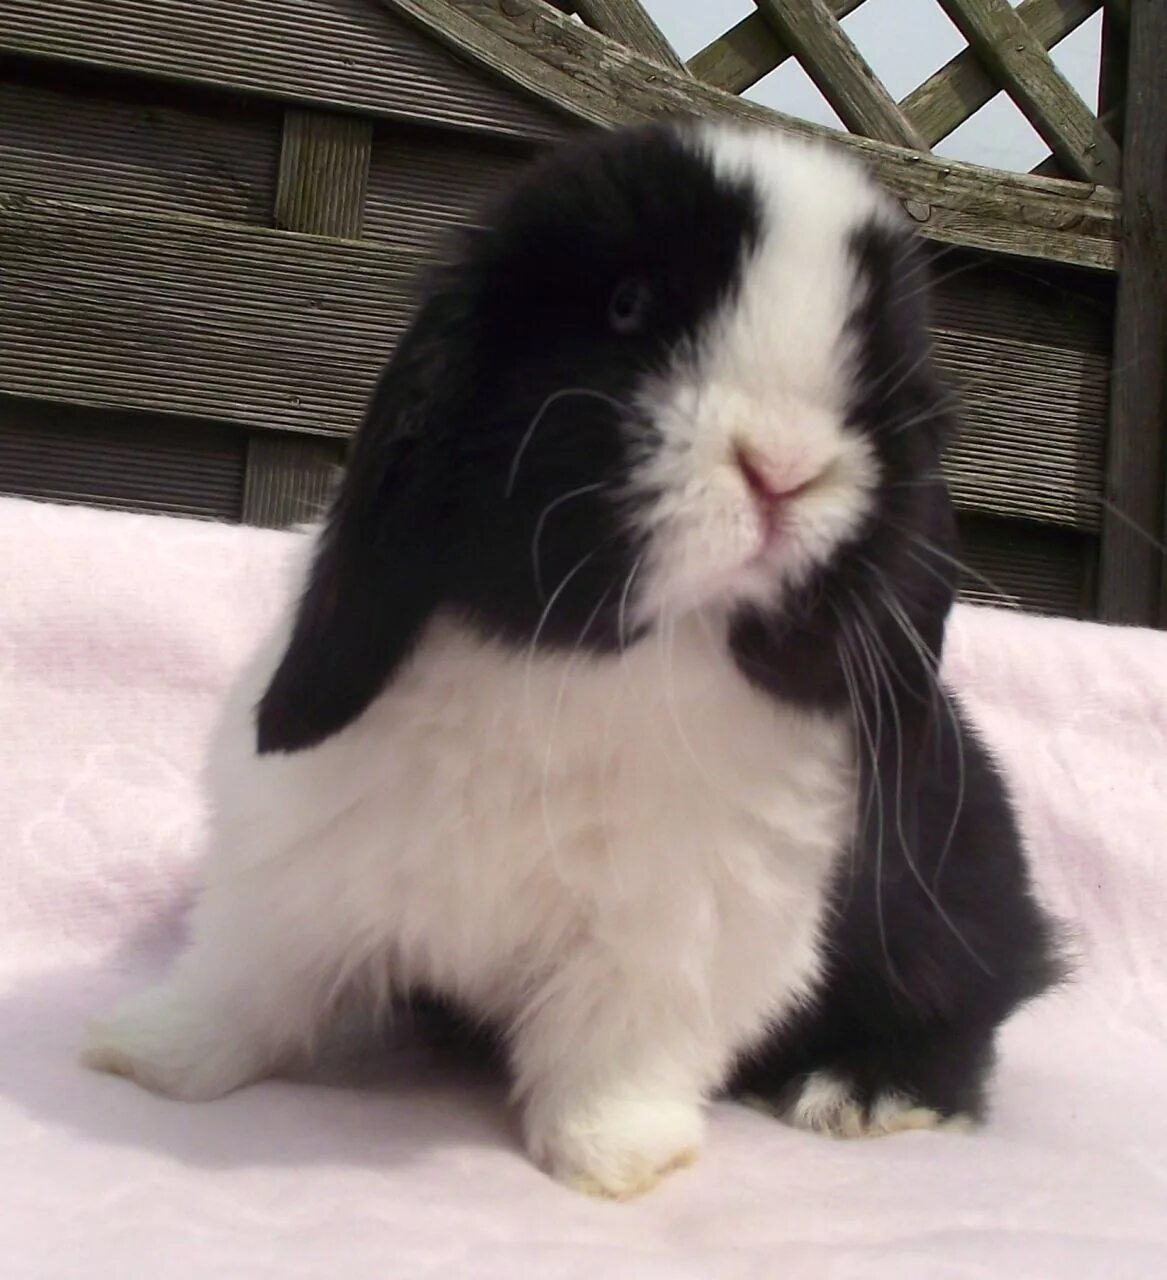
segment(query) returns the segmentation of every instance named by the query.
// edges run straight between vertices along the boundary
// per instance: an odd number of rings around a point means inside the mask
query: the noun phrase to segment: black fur
[[[868,227],[852,246],[869,291],[853,317],[861,355],[851,417],[875,442],[887,477],[867,532],[813,581],[782,619],[751,613],[739,618],[733,639],[741,667],[754,682],[786,699],[825,711],[856,703],[862,775],[860,827],[855,848],[838,870],[826,939],[827,973],[813,1003],[740,1063],[730,1091],[789,1101],[808,1074],[822,1070],[851,1083],[865,1108],[890,1091],[950,1116],[983,1117],[997,1027],[1017,1006],[1059,982],[1064,972],[1055,929],[1032,895],[1016,820],[1002,777],[955,701],[937,682],[945,625],[956,592],[956,523],[938,467],[950,427],[949,407],[931,364],[925,302],[927,283],[921,251],[906,235]]]
[[[732,297],[763,224],[755,192],[715,177],[672,128],[658,126],[592,138],[540,165],[468,238],[454,266],[441,270],[373,396],[315,563],[287,653],[257,711],[259,751],[294,751],[317,744],[357,718],[390,679],[435,607],[452,608],[508,642],[611,650],[620,644],[620,593],[643,548],[616,492],[638,435],[653,430],[631,408],[633,392],[688,344],[718,304]],[[731,647],[743,673],[769,695],[819,711],[855,708],[864,772],[860,835],[839,871],[828,934],[826,979],[814,1003],[741,1063],[731,1088],[782,1098],[809,1072],[828,1069],[850,1080],[865,1103],[891,1090],[944,1112],[981,1114],[997,1026],[1014,1008],[1056,981],[1060,971],[1052,928],[1031,895],[1012,807],[992,760],[936,683],[945,625],[955,592],[953,512],[938,467],[952,416],[929,357],[924,261],[908,232],[881,225],[860,229],[850,246],[863,284],[851,323],[858,352],[850,423],[873,441],[884,477],[868,526],[777,613],[746,609],[731,621]]]
[[[539,626],[540,644],[614,649],[619,643],[620,594],[639,553],[630,521],[621,518],[613,486],[627,473],[629,397],[733,290],[760,225],[753,193],[716,178],[671,129],[659,126],[588,139],[540,164],[467,240],[454,265],[436,273],[425,301],[378,384],[355,443],[285,658],[258,709],[259,751],[293,751],[317,744],[355,719],[387,683],[438,603],[464,611],[480,625],[525,645]],[[628,325],[629,293],[640,299],[636,323]],[[547,598],[562,585],[553,610],[546,611]],[[558,395],[564,388],[586,388],[589,394]],[[566,503],[555,500],[593,484]]]

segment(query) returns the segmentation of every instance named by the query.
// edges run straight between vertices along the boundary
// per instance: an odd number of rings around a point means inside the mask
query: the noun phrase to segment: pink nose
[[[770,510],[796,497],[808,487],[806,483],[786,486],[777,481],[763,459],[757,453],[738,442],[734,449],[734,459],[754,498],[762,508]]]

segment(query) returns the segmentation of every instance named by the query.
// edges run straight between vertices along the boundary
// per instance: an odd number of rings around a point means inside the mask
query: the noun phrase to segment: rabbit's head
[[[948,417],[929,360],[922,253],[891,199],[841,149],[793,141],[773,132],[700,124],[663,124],[592,136],[535,165],[437,272],[374,393],[319,546],[287,652],[258,711],[260,751],[293,750],[319,742],[349,724],[387,684],[435,609],[448,608],[505,643],[617,654],[666,619],[700,610],[721,626],[744,673],[786,695],[828,702],[844,691],[837,641],[890,591],[917,644],[937,653],[952,586],[947,560],[912,567],[951,539],[950,512],[937,467]]]

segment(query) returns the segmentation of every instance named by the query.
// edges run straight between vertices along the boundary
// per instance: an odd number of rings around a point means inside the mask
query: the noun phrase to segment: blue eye
[[[643,279],[630,277],[622,281],[615,289],[609,303],[609,321],[613,330],[618,334],[625,335],[639,332],[645,325],[651,302],[651,293],[648,283]]]

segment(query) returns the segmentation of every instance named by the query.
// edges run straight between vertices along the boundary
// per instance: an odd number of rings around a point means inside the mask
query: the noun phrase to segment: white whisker
[[[978,966],[990,977],[995,976],[955,923],[925,879],[912,855],[903,823],[903,803],[905,742],[902,721],[887,667],[891,660],[887,650],[877,632],[869,621],[866,635],[863,628],[858,628],[857,637],[863,644],[869,665],[881,675],[880,686],[886,690],[895,732],[896,775],[895,819],[897,837],[905,864],[944,924]],[[860,605],[858,600],[854,598],[853,603]]]
[[[851,648],[849,631],[844,618],[840,616],[842,645],[839,651],[843,664],[844,677],[853,699],[863,733],[867,740],[871,755],[871,784],[876,801],[877,827],[875,841],[875,906],[877,930],[883,956],[887,967],[889,980],[902,987],[888,945],[882,898],[883,868],[883,849],[885,834],[885,822],[882,787],[880,782],[879,759],[882,736],[882,722],[878,692],[873,689],[872,707],[876,722],[874,734],[862,708],[863,700],[856,667],[852,661],[858,659]]]
[[[551,512],[575,498],[599,491],[605,487],[603,483],[597,482],[581,486],[561,495],[547,504],[539,515],[532,539],[532,564],[537,593],[541,602],[545,602],[546,597],[543,586],[539,550],[544,525]]]
[[[588,388],[563,388],[550,394],[537,411],[518,445],[508,473],[504,494],[508,500],[513,493],[521,460],[535,432],[549,409],[560,400],[574,396],[591,397],[602,401],[617,408],[622,412],[628,412],[626,405],[605,393]]]
[[[932,876],[932,889],[937,895],[944,866],[953,844],[965,800],[966,766],[962,728],[951,696],[945,687],[937,669],[937,658],[929,649],[877,567],[869,566],[881,584],[881,600],[915,651],[950,722],[957,753],[957,793],[952,818]]]

